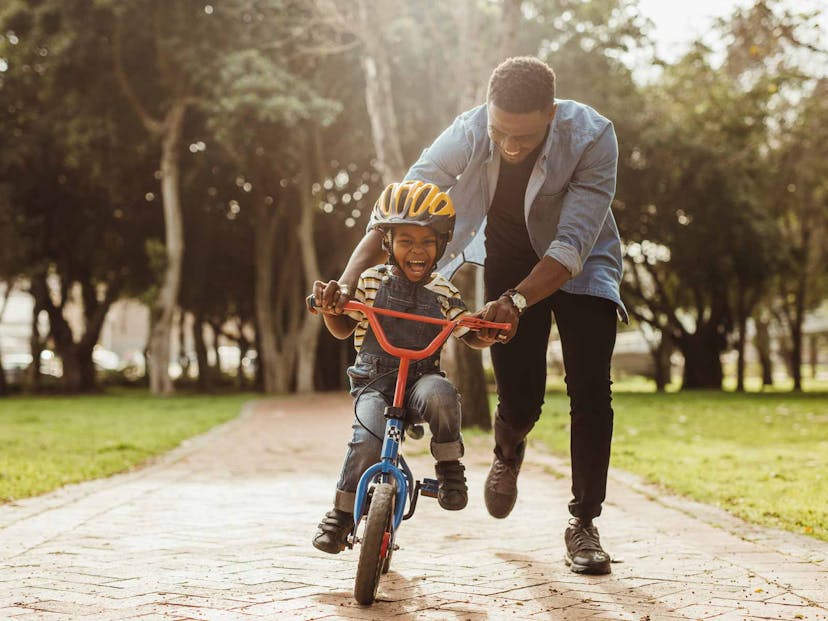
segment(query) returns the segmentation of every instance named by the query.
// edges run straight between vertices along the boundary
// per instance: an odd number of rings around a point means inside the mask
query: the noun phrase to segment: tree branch
[[[131,84],[124,70],[122,56],[122,24],[119,19],[115,23],[112,34],[112,47],[113,65],[115,76],[127,100],[141,121],[144,126],[150,133],[158,135],[162,134],[164,130],[164,124],[159,120],[152,116],[140,101]]]
[[[654,282],[656,289],[656,294],[655,307],[667,317],[668,324],[676,330],[678,335],[685,335],[687,332],[684,326],[676,315],[676,310],[677,306],[670,298],[665,285],[659,276],[657,271],[654,266],[645,261],[642,265]]]

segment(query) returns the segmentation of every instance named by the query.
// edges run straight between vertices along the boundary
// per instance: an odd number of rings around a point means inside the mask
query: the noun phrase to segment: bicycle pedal
[[[439,485],[437,479],[424,478],[421,483],[420,492],[421,495],[434,498],[437,498]]]

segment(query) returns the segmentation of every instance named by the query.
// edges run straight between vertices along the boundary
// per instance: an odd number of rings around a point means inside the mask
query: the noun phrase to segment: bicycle
[[[379,343],[387,353],[400,359],[393,403],[385,409],[386,426],[380,460],[364,472],[357,486],[354,510],[354,526],[346,543],[351,550],[357,544],[361,545],[354,588],[354,598],[359,604],[370,605],[375,600],[381,575],[388,572],[393,552],[399,548],[395,543],[396,535],[402,521],[412,518],[420,495],[436,498],[438,493],[438,481],[427,477],[417,481],[399,450],[406,434],[418,440],[424,435],[423,426],[407,421],[404,399],[410,362],[431,356],[441,347],[458,324],[474,330],[485,328],[504,330],[511,329],[509,323],[496,323],[469,316],[453,321],[369,306],[357,301],[348,301],[343,309],[364,313]],[[428,346],[419,351],[394,346],[388,341],[377,316],[382,315],[444,326]],[[307,298],[309,308],[316,305],[312,295]]]

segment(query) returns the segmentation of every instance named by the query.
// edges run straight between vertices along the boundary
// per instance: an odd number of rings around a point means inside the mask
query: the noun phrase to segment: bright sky
[[[651,35],[656,42],[658,54],[667,61],[674,61],[686,50],[689,43],[705,33],[709,33],[710,28],[716,18],[729,16],[737,7],[750,5],[752,0],[639,0],[639,5],[642,13],[654,22],[655,27]],[[828,2],[824,0],[789,0],[784,4],[796,10],[814,10],[818,8],[822,10],[825,25],[828,25]]]

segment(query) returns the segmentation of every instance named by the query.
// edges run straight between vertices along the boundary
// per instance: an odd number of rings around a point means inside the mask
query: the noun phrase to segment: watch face
[[[518,292],[514,292],[511,296],[511,298],[516,307],[522,312],[526,307],[526,300],[524,296]]]

